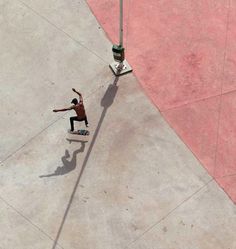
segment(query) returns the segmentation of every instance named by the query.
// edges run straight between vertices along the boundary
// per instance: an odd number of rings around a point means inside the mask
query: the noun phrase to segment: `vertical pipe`
[[[119,44],[122,48],[123,46],[123,0],[120,0],[120,44]]]

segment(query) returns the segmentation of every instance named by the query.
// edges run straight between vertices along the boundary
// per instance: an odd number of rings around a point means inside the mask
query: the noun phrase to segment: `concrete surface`
[[[148,0],[126,0],[124,4],[124,43],[128,60],[133,68],[134,72],[147,94],[160,111],[167,121],[175,130],[180,137],[229,196],[236,204],[236,156],[235,152],[236,140],[235,92],[236,88],[235,79],[236,66],[235,61],[236,17],[236,2],[231,0],[170,0],[164,1]],[[88,0],[94,13],[112,41],[118,43],[119,1],[101,0]]]
[[[146,248],[203,249],[236,248],[234,232],[235,231],[236,209],[232,202],[166,122],[156,108],[146,96],[133,73],[115,79],[108,65],[112,61],[111,44],[100,27],[85,1],[10,1],[0,0],[0,14],[1,31],[0,61],[1,65],[0,80],[1,112],[0,129],[1,133],[0,148],[1,163],[0,172],[0,249],[95,249]],[[72,86],[83,93],[89,121],[91,135],[85,137],[68,134],[70,112],[53,114],[52,109],[67,106],[75,95],[71,90]],[[82,123],[76,127],[85,127]]]

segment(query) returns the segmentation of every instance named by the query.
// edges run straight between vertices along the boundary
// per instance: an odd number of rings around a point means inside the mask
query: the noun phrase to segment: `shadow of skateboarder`
[[[71,160],[69,160],[70,156],[70,154],[68,150],[66,148],[65,153],[66,154],[62,156],[61,160],[63,164],[63,166],[57,168],[52,174],[38,176],[41,178],[46,177],[48,177],[62,175],[64,175],[72,171],[76,168],[76,157],[78,153],[82,153],[83,152],[85,148],[85,143],[88,141],[79,141],[81,143],[81,147],[73,152],[72,155]],[[74,140],[76,141],[78,142],[78,140]]]
[[[93,136],[87,151],[83,162],[76,182],[70,197],[64,214],[56,236],[53,244],[52,249],[56,249],[58,241],[59,237],[60,239],[61,232],[64,226],[65,221],[70,210],[71,205],[73,201],[75,193],[76,193],[79,183],[84,171],[91,153],[93,149],[93,147],[95,143],[100,130],[104,119],[109,108],[113,103],[118,90],[117,82],[118,82],[119,77],[116,77],[111,85],[110,83],[103,97],[100,102],[100,104],[103,108],[102,112]]]

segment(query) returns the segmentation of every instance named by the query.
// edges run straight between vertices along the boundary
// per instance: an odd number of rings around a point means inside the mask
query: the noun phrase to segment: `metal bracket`
[[[126,74],[133,71],[132,70],[132,69],[128,62],[125,60],[122,62],[114,62],[109,65],[111,69],[116,76],[120,76]]]

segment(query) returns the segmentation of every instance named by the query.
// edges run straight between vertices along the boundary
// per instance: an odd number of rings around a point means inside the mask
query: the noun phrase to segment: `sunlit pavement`
[[[204,103],[199,94],[196,100],[184,102],[183,98],[177,97],[181,109],[186,108],[187,112],[182,113],[170,98],[155,97],[164,92],[154,91],[156,85],[149,85],[147,77],[158,83],[164,84],[170,70],[175,70],[178,79],[178,67],[173,63],[179,60],[177,50],[175,59],[168,63],[169,54],[167,52],[165,64],[158,63],[158,71],[162,78],[156,78],[156,69],[150,69],[148,76],[142,68],[151,52],[146,54],[134,54],[136,48],[127,40],[127,58],[134,70],[134,74],[128,74],[119,78],[115,78],[108,65],[113,60],[111,50],[112,44],[103,30],[107,28],[94,8],[96,18],[85,1],[48,1],[16,0],[8,1],[2,0],[0,4],[0,38],[0,64],[0,92],[1,110],[0,129],[1,133],[0,146],[0,219],[0,249],[52,249],[57,248],[74,249],[119,249],[123,248],[136,249],[220,249],[225,248],[235,249],[236,211],[235,205],[215,180],[215,176],[197,154],[185,138],[186,133],[191,134],[190,140],[194,142],[193,136],[199,139],[193,119],[198,120],[191,110],[197,110],[197,104],[204,109]],[[52,109],[70,106],[71,99],[76,97],[72,87],[82,92],[90,125],[90,136],[68,135],[69,117],[75,113],[53,113]],[[224,102],[217,89],[210,99],[206,92],[206,103],[212,115],[217,101],[217,93],[222,110],[232,110],[226,106],[234,102],[232,97]],[[219,19],[225,20],[229,7],[222,8],[226,1],[221,1],[221,5],[209,1],[209,8],[215,6],[219,12]],[[179,5],[172,9],[163,6],[163,18],[174,11],[177,19],[181,17],[179,10]],[[224,53],[219,54],[218,48],[211,52],[203,48],[201,56],[211,54],[224,61]],[[183,68],[197,59],[200,54],[192,55],[192,50],[190,55],[183,59]],[[212,150],[203,145],[202,150],[210,162]],[[203,112],[201,123],[204,127],[210,122],[207,113]],[[203,69],[213,58],[208,56],[201,68],[207,72],[212,69]],[[207,127],[204,139],[211,144],[208,133],[214,128]],[[156,50],[160,59],[164,57],[164,48]],[[210,41],[217,43],[220,49],[221,40],[213,36]],[[177,34],[166,38],[166,44],[170,44]],[[133,21],[138,20],[138,14],[134,12],[132,25],[139,25]],[[221,117],[227,115],[233,118],[228,111],[221,111]],[[185,117],[187,122],[183,124],[186,129],[182,129],[181,122]],[[172,97],[167,84],[165,91]],[[223,64],[219,64],[219,70],[214,67],[219,74]],[[149,17],[153,7],[150,0]],[[78,123],[77,127],[85,128],[83,123]],[[140,8],[138,13],[140,17],[144,9]],[[107,19],[106,25],[115,23]],[[101,1],[105,9],[108,3]],[[141,38],[137,36],[137,47]],[[216,77],[214,84],[221,81]],[[110,13],[114,4],[110,3]],[[173,81],[176,90],[177,82]],[[154,102],[157,98],[161,103]],[[167,1],[173,4],[177,1]]]

